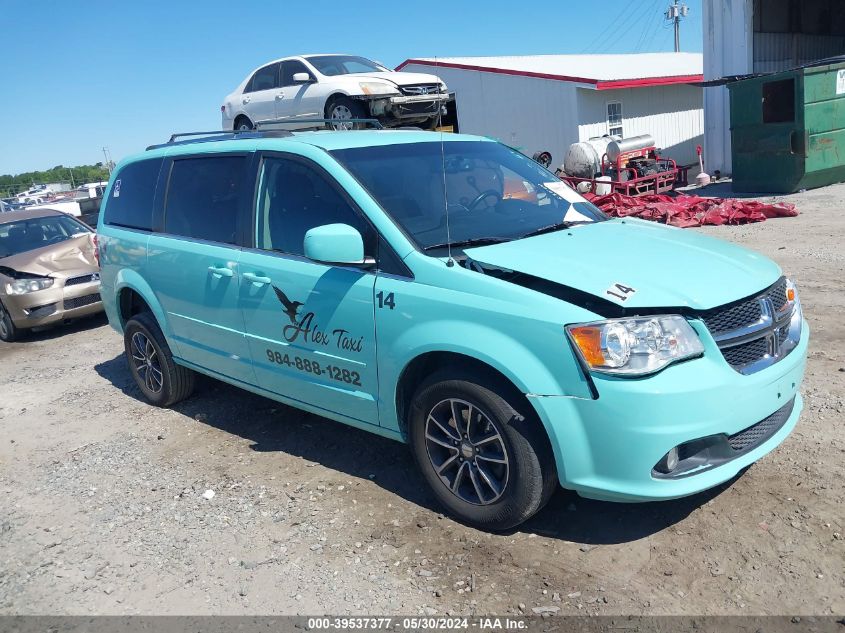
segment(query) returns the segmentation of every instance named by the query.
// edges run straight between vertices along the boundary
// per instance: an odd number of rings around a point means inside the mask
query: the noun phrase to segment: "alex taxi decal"
[[[293,343],[300,339],[304,342],[327,347],[333,345],[339,350],[354,352],[358,353],[362,351],[363,341],[363,336],[355,338],[348,330],[341,328],[333,329],[330,333],[321,329],[315,319],[315,315],[313,311],[306,312],[300,319],[299,310],[304,304],[298,301],[291,301],[283,291],[274,285],[273,289],[278,299],[284,307],[284,311],[291,323],[283,328],[283,336],[289,343]]]

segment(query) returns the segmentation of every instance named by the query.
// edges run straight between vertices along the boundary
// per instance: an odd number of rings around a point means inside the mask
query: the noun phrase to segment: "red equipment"
[[[601,176],[610,177],[610,182],[603,183],[611,186],[611,193],[618,193],[628,196],[638,196],[668,192],[676,187],[688,184],[688,167],[678,166],[674,160],[660,157],[652,137],[649,134],[611,142],[601,160]],[[558,170],[557,175],[575,189],[584,193],[596,193],[596,186],[601,183],[597,177],[589,178],[570,176]],[[578,183],[588,183],[590,188],[578,187]]]

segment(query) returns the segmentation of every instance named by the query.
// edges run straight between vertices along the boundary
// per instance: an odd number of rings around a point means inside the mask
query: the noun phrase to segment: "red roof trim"
[[[598,90],[629,88],[694,83],[704,81],[703,73],[697,75],[686,75],[633,79],[619,80],[599,81],[596,86]]]
[[[396,67],[395,71],[400,71],[408,65],[415,64],[436,67],[442,67],[527,77],[590,84],[594,85],[598,90],[643,87],[699,82],[704,80],[703,74],[697,75],[687,75],[604,81],[598,79],[516,70],[485,67],[467,64],[450,62],[434,62],[430,60],[412,59],[406,60]]]

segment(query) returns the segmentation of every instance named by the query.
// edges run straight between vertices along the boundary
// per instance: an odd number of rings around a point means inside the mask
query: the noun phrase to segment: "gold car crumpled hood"
[[[95,257],[95,249],[93,243],[93,233],[85,233],[70,238],[59,243],[0,259],[0,267],[5,267],[20,272],[55,277],[66,277],[68,273],[96,272],[98,268]]]

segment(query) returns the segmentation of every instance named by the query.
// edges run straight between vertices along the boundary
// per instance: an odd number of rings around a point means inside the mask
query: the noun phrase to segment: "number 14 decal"
[[[384,291],[379,291],[376,295],[378,302],[378,307],[381,308],[387,307],[392,311],[395,307],[395,298],[393,292],[388,293],[385,297]]]
[[[611,296],[620,302],[625,302],[632,295],[637,292],[634,288],[618,283],[614,283],[611,287],[606,290],[606,294]]]

